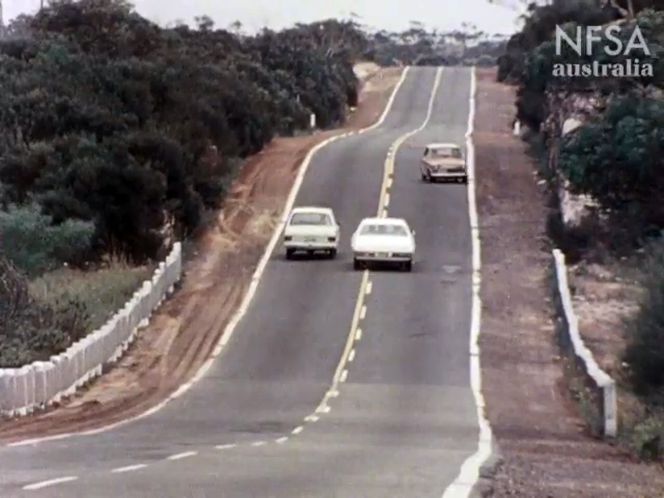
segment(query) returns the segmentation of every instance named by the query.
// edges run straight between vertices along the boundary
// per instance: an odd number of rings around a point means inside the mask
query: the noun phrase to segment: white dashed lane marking
[[[189,452],[184,452],[172,455],[166,458],[167,460],[172,461],[180,460],[186,458],[192,457],[197,455],[199,453],[196,451],[187,451]]]
[[[236,444],[221,444],[223,445],[219,445],[215,446],[216,449],[221,450],[231,449],[236,447],[238,445]]]
[[[36,483],[24,486],[22,489],[25,490],[37,490],[48,487],[69,482],[75,481],[79,478],[76,476],[67,476],[65,477],[57,478]]]
[[[147,467],[147,464],[134,464],[136,465],[131,465],[123,467],[116,468],[111,471],[113,473],[123,473],[135,471],[142,469]]]

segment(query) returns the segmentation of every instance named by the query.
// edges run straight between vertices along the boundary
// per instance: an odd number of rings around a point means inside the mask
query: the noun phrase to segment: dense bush
[[[589,193],[602,202],[605,206],[613,208],[625,208],[631,205],[638,207],[641,215],[646,222],[658,227],[664,226],[664,208],[661,202],[661,194],[664,189],[664,100],[629,94],[615,99],[598,121],[588,124],[569,137],[563,144],[560,160],[560,166],[576,190]]]
[[[625,358],[631,369],[635,385],[642,393],[664,388],[664,240],[659,240],[649,247],[649,255],[644,263],[644,268],[647,268],[645,283],[645,293],[641,303],[639,311],[632,325],[633,333]]]
[[[323,128],[343,122],[348,106],[357,105],[357,81],[352,69],[352,57],[363,50],[364,37],[352,24],[333,21],[304,25],[277,33],[268,30],[252,38],[213,29],[209,22],[202,22],[198,31],[183,26],[164,30],[136,14],[126,2],[119,0],[56,1],[33,17],[21,17],[9,27],[10,36],[0,42],[0,189],[0,206],[38,202],[57,225],[69,219],[89,221],[95,228],[93,247],[99,252],[119,252],[137,261],[156,256],[161,248],[163,229],[167,223],[181,236],[197,226],[204,208],[218,206],[238,159],[260,150],[276,134],[290,134],[307,126],[312,111]]]
[[[89,250],[95,227],[92,223],[72,219],[68,219],[59,224],[54,225],[50,216],[41,214],[39,206],[34,205],[18,208],[13,206],[6,212],[0,211],[0,250],[19,268],[30,275],[36,275],[54,268],[63,262],[76,261],[80,258]]]

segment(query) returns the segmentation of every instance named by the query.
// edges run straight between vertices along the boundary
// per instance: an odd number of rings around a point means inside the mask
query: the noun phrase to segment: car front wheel
[[[411,272],[412,270],[412,261],[407,261],[402,264],[402,269],[407,272]]]
[[[359,271],[357,270],[362,270],[362,266],[361,262],[356,259],[355,258],[353,264],[354,270]]]

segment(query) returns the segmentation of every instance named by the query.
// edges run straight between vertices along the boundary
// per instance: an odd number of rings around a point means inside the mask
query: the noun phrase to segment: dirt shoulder
[[[380,117],[392,91],[401,76],[400,68],[386,68],[368,75],[362,86],[359,104],[343,128],[297,137],[275,139],[261,152],[246,161],[224,205],[209,228],[203,231],[189,251],[191,257],[185,264],[181,288],[155,314],[149,327],[141,332],[136,342],[118,365],[87,389],[80,392],[56,409],[29,417],[0,423],[0,439],[7,441],[94,429],[135,416],[158,404],[191,378],[211,354],[229,320],[241,302],[252,275],[274,230],[302,161],[311,148],[332,135],[369,126]]]
[[[544,187],[539,185],[534,162],[527,154],[526,145],[511,133],[516,89],[495,82],[495,71],[481,69],[478,73],[478,94],[475,139],[478,184],[477,190],[483,265],[482,296],[483,307],[481,340],[483,389],[488,407],[488,413],[502,459],[492,483],[490,496],[557,497],[660,497],[664,488],[664,473],[661,466],[637,463],[627,452],[591,437],[566,385],[560,353],[555,336],[549,275],[551,246],[545,228],[548,211]]]

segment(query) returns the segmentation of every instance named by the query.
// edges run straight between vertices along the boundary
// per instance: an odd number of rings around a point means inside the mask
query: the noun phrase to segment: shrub
[[[44,306],[30,297],[26,279],[5,259],[0,256],[0,368],[19,367],[33,361],[48,359],[51,355],[59,353],[88,331],[88,316],[84,305],[74,299],[65,299],[55,302],[53,306]]]
[[[625,356],[631,370],[633,382],[638,392],[647,393],[664,387],[664,240],[659,239],[648,248],[648,253],[644,266],[647,270],[644,284],[645,292],[638,312],[632,324],[632,335]]]
[[[634,429],[631,439],[632,446],[640,457],[645,460],[658,461],[664,456],[664,419],[661,414],[649,417],[637,425]]]
[[[62,224],[52,225],[52,217],[42,214],[38,205],[33,205],[21,207],[11,206],[7,212],[0,211],[0,250],[18,267],[30,275],[36,275],[53,268],[60,263],[77,259],[89,249],[95,226],[89,222],[71,219],[67,219]]]

